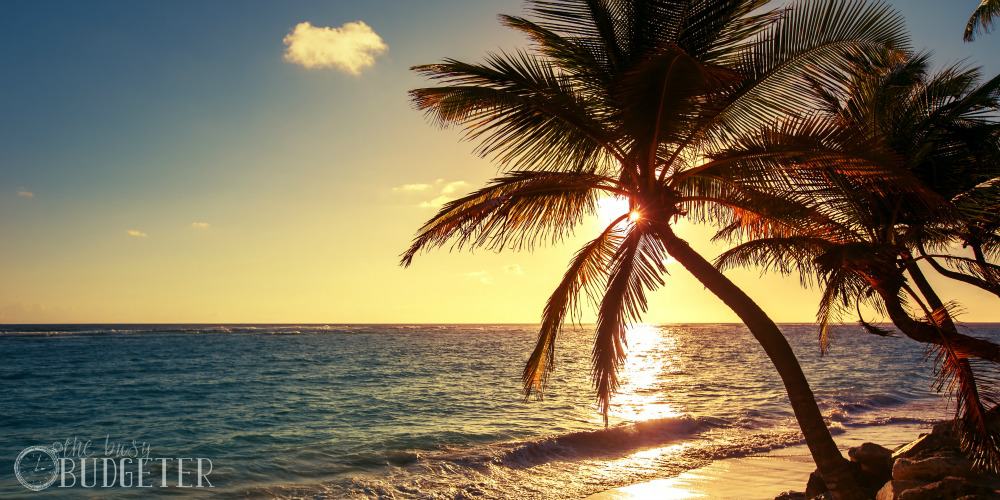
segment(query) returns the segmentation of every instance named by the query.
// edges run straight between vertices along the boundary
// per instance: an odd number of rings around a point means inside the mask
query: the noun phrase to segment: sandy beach
[[[785,491],[803,491],[809,475],[815,468],[806,445],[799,445],[775,450],[764,454],[716,461],[707,466],[685,472],[675,477],[653,480],[613,489],[590,496],[586,500],[692,499],[771,499]],[[921,433],[929,432],[930,424],[891,424],[887,425],[852,429],[835,437],[845,456],[848,448],[867,442],[878,443],[891,449],[911,441]]]

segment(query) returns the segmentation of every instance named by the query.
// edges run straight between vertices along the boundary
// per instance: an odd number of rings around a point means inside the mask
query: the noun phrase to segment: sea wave
[[[381,457],[386,473],[352,475],[315,485],[275,485],[239,494],[254,496],[261,493],[278,498],[507,498],[521,496],[531,498],[543,491],[548,498],[578,498],[608,488],[656,478],[668,477],[724,459],[754,456],[805,442],[792,421],[775,421],[772,427],[749,429],[737,418],[681,416],[619,425],[591,431],[572,432],[531,439],[508,441],[429,452],[400,452]],[[849,428],[905,424],[932,424],[938,421],[930,415],[921,416],[902,414],[887,416],[866,410],[856,410],[850,418],[830,424],[831,434],[841,435]],[[899,407],[913,402],[896,404],[893,399],[873,398],[866,407],[887,404]],[[607,477],[607,470],[616,470],[616,477]]]
[[[566,458],[571,459],[603,457],[617,455],[639,449],[657,446],[686,437],[716,425],[714,420],[685,417],[665,418],[620,425],[592,431],[575,432],[557,436],[533,440],[518,444],[500,457],[499,463],[506,466],[517,467],[526,467],[550,460]]]
[[[235,492],[232,496],[269,496],[277,498],[505,498],[519,497],[578,498],[606,488],[654,478],[675,475],[719,459],[751,455],[782,447],[802,443],[798,432],[778,428],[754,433],[732,432],[735,428],[724,419],[683,416],[625,424],[592,431],[574,432],[533,439],[501,442],[425,453],[397,453],[383,456],[384,473],[352,475],[314,485],[293,484],[273,485],[248,491]],[[614,477],[607,477],[608,470],[616,471]]]

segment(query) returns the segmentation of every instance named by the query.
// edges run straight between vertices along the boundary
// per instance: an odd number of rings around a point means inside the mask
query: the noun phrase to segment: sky
[[[534,323],[576,248],[599,230],[599,220],[586,222],[568,242],[527,252],[448,253],[447,249],[418,257],[411,269],[399,268],[397,259],[418,227],[442,202],[475,188],[497,173],[496,165],[472,155],[473,144],[460,141],[460,132],[431,126],[409,103],[406,90],[427,84],[407,68],[447,57],[476,61],[489,50],[524,48],[525,41],[497,23],[497,13],[524,13],[520,0],[329,1],[175,1],[171,2],[7,0],[0,25],[0,323],[235,322],[333,323]],[[965,60],[992,75],[1000,72],[1000,32],[967,45],[960,39],[967,17],[979,1],[897,0],[890,2],[905,15],[917,47],[932,51],[938,64]],[[672,265],[666,287],[652,295],[647,322],[733,322],[737,318],[680,267]],[[818,294],[801,289],[797,279],[737,270],[728,274],[778,322],[812,322]],[[937,279],[941,294],[964,305],[963,321],[1000,321],[993,297],[964,285]],[[678,230],[709,258],[725,249],[708,243],[709,228],[682,225]]]

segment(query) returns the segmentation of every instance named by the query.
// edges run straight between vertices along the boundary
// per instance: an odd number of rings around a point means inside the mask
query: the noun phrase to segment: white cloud
[[[482,285],[492,285],[494,282],[492,275],[487,271],[476,271],[472,272],[468,272],[463,275],[467,278],[479,281]]]
[[[425,191],[431,188],[431,184],[421,183],[416,183],[414,184],[406,184],[399,186],[394,187],[391,189],[395,192],[418,192]]]
[[[284,56],[286,61],[311,69],[334,68],[356,76],[366,69],[374,65],[376,57],[386,52],[388,47],[381,37],[368,25],[362,21],[347,22],[338,28],[315,26],[308,22],[300,22],[282,41],[287,47]]]
[[[144,238],[148,237],[148,234],[142,231],[135,229],[130,229],[126,231],[127,235],[134,238]]]
[[[210,226],[210,224],[206,222],[191,222],[191,227],[195,229],[208,229]]]
[[[31,199],[35,196],[34,192],[26,190],[25,188],[20,188],[17,192],[17,196],[19,197]]]
[[[419,205],[422,208],[438,208],[449,202],[454,199],[448,196],[442,195],[434,198],[430,200],[421,202]]]
[[[431,199],[420,202],[418,206],[422,208],[438,208],[451,201],[456,198],[456,193],[469,184],[463,180],[451,181],[445,181],[445,179],[439,178],[432,183],[422,183],[406,184],[398,186],[392,188],[393,192],[402,193],[423,193],[433,191],[440,193]]]
[[[453,194],[468,183],[464,181],[456,181],[450,182],[444,185],[441,190],[441,194],[447,195],[448,194]]]
[[[518,275],[523,275],[524,271],[522,267],[518,264],[512,264],[506,265],[503,269],[505,273],[509,274]]]

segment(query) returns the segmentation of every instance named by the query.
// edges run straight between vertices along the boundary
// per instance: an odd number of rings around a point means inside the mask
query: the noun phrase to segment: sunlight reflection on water
[[[627,421],[639,421],[682,416],[681,412],[662,399],[662,391],[659,390],[664,381],[665,375],[671,372],[674,362],[674,349],[676,345],[676,338],[671,335],[669,329],[648,325],[633,325],[628,332],[628,358],[622,371],[623,381],[619,393],[615,395],[612,401],[611,415]]]

